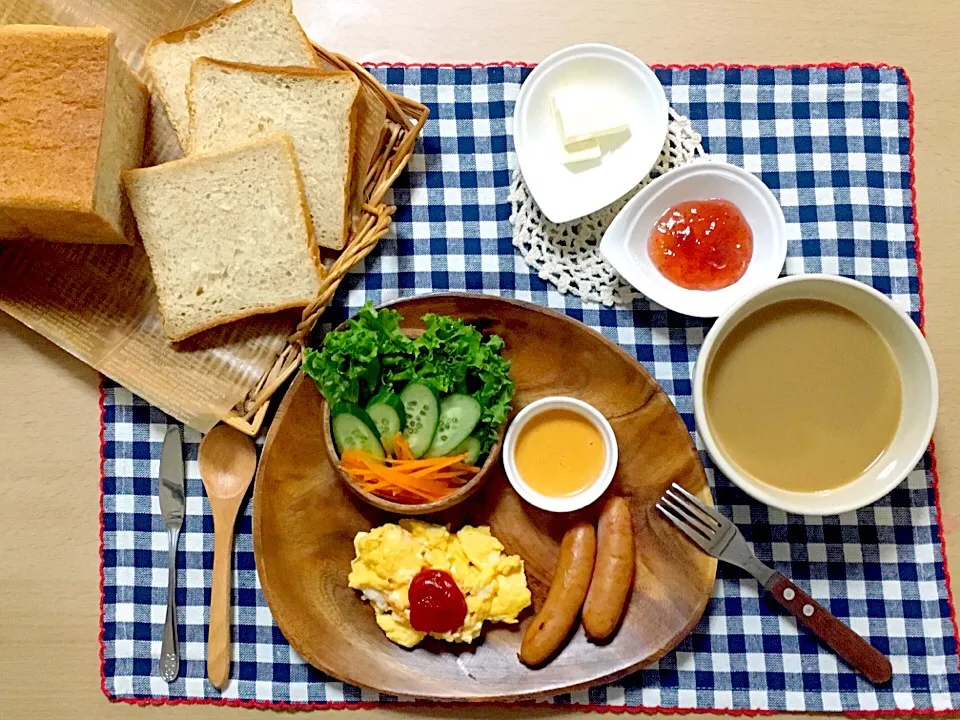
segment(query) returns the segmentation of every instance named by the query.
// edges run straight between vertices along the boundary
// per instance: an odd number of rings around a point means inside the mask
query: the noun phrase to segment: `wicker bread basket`
[[[395,207],[385,204],[384,196],[405,168],[413,152],[414,145],[427,119],[430,110],[424,105],[388,91],[364,68],[350,59],[315,46],[320,58],[332,67],[353,72],[366,87],[375,93],[387,108],[387,121],[365,180],[361,218],[355,218],[346,247],[330,267],[317,298],[303,311],[301,320],[272,367],[223,421],[250,435],[257,435],[267,413],[272,396],[300,366],[302,353],[319,318],[330,303],[341,281],[352,266],[367,256],[388,230]]]

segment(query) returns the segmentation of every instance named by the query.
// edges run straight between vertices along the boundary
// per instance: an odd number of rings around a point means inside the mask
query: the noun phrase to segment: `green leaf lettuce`
[[[510,363],[502,355],[504,341],[496,334],[486,338],[474,327],[456,318],[428,314],[423,317],[425,332],[417,338],[408,338],[399,328],[400,314],[390,309],[375,310],[369,302],[342,330],[327,333],[320,350],[307,349],[304,354],[303,371],[314,379],[323,395],[331,405],[344,401],[364,404],[381,389],[399,393],[408,382],[417,381],[429,383],[441,394],[460,393],[472,395],[482,406],[481,420],[474,434],[480,439],[484,454],[493,445],[498,431],[509,415],[514,386],[510,376]]]

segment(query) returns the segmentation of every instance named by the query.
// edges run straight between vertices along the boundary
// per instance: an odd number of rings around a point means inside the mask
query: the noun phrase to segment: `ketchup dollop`
[[[413,579],[409,588],[410,616],[410,624],[416,631],[441,633],[455,631],[462,626],[467,613],[467,607],[464,595],[449,572],[435,569],[423,569]]]
[[[680,287],[697,290],[717,290],[733,284],[744,275],[753,253],[753,233],[741,210],[730,201],[717,199],[682,202],[668,209],[655,224],[649,239],[648,252],[654,264],[667,279]]]

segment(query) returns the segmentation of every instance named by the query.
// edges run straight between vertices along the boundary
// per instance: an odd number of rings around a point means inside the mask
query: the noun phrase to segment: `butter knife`
[[[168,566],[169,570],[168,587],[168,602],[160,658],[160,673],[162,678],[168,682],[174,681],[179,675],[180,665],[179,644],[177,635],[176,590],[176,560],[178,540],[185,512],[185,491],[181,433],[179,426],[169,426],[166,432],[160,458],[158,488],[160,510],[168,533]]]

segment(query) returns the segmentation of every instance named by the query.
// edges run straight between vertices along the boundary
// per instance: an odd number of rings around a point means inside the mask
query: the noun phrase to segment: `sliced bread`
[[[272,68],[201,58],[194,62],[188,92],[191,126],[187,152],[201,154],[218,151],[245,140],[277,132],[287,133],[294,142],[316,236],[320,246],[337,250],[345,246],[350,216],[351,181],[355,155],[359,79],[352,72],[331,72],[300,68]]]
[[[105,28],[82,28],[29,25],[0,26],[0,239],[38,238],[57,242],[106,243],[134,243],[134,225],[122,193],[121,169],[140,165],[148,101],[147,89],[118,54],[112,32]]]
[[[354,222],[364,219],[361,210],[363,204],[367,199],[365,192],[366,177],[372,165],[374,155],[379,146],[381,135],[385,126],[387,117],[386,106],[376,94],[365,85],[361,84],[361,91],[358,97],[358,104],[355,150],[355,162],[353,170],[352,187],[351,215]]]
[[[180,340],[211,327],[257,314],[307,305],[317,297],[324,274],[309,218],[292,142],[285,136],[278,134],[211,155],[190,157],[145,169],[127,171],[124,179],[155,280],[165,335],[172,340]]]
[[[243,0],[198,23],[156,38],[146,48],[144,59],[150,82],[163,104],[182,146],[187,148],[189,123],[185,89],[189,80],[191,64],[196,58],[204,56],[271,66],[299,66],[319,68],[322,64],[293,13],[291,0]]]

